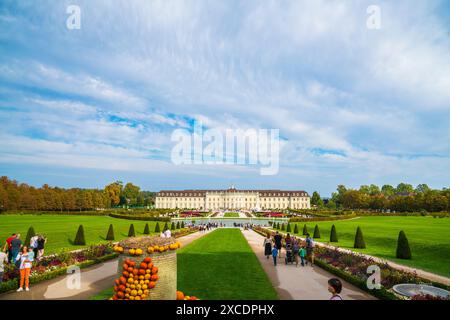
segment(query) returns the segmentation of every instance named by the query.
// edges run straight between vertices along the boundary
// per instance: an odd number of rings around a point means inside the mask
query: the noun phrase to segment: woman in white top
[[[24,246],[21,251],[16,257],[16,261],[20,261],[20,286],[18,290],[16,291],[20,292],[24,290],[23,289],[24,283],[25,285],[25,290],[29,292],[29,278],[31,271],[32,264],[34,255],[31,251],[31,253],[28,252],[28,247]]]

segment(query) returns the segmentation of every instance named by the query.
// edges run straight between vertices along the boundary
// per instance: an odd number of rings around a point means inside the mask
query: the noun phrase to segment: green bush
[[[33,227],[31,226],[30,226],[27,233],[24,245],[29,246],[30,244],[30,242],[31,238],[35,236],[35,231]]]
[[[399,259],[411,259],[412,257],[409,242],[404,231],[400,231],[399,233],[397,245],[396,256]]]
[[[305,223],[303,229],[302,233],[303,235],[307,235],[308,232],[306,224]]]
[[[173,232],[176,228],[175,229],[175,224],[173,221],[171,224],[171,228],[170,228]]]
[[[185,228],[185,224],[183,220],[181,223],[181,228]]]
[[[143,234],[148,235],[150,234],[149,224],[147,223],[146,223]]]
[[[298,234],[299,233],[298,226],[296,223],[294,229],[294,234]]]
[[[164,232],[169,229],[167,221],[164,226],[163,231]]]
[[[159,223],[157,221],[155,228],[155,233],[159,234],[161,232]]]
[[[365,249],[366,247],[366,246],[363,235],[361,228],[358,225],[355,237],[354,246],[354,248]]]
[[[111,240],[115,240],[114,232],[113,227],[113,226],[114,225],[110,224],[106,237],[106,240],[113,241]]]
[[[75,239],[73,243],[75,244],[73,245],[86,245],[84,230],[84,229],[83,225],[80,225],[77,232]]]
[[[313,238],[317,238],[315,239],[321,238],[320,231],[318,225],[316,225],[314,229],[314,231]]]
[[[285,231],[285,225],[284,222],[281,226],[281,231]]]
[[[291,227],[291,226],[288,222],[286,230],[287,233],[291,233],[292,232]]]
[[[128,237],[134,237],[136,236],[135,231],[134,224],[130,224],[128,235]]]
[[[330,242],[338,242],[338,238],[335,225],[332,225],[330,236]]]
[[[178,221],[176,225],[176,229],[180,229],[180,222]]]

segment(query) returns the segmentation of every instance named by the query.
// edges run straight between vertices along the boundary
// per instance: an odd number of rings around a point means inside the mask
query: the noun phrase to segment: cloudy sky
[[[342,183],[354,187],[364,184],[426,183],[435,188],[450,187],[450,7],[446,1],[381,1],[283,0],[209,1],[205,0],[63,1],[2,0],[0,6],[0,174],[38,186],[44,183],[66,187],[101,187],[114,180],[131,181],[148,190],[191,188],[225,188],[233,184],[240,188],[273,188],[317,190],[326,196]],[[173,165],[170,158],[172,148],[171,133],[178,128],[189,129],[194,121],[201,121],[206,128],[259,129],[279,129],[283,140],[278,175],[262,176],[256,166]],[[70,3],[81,7],[81,30],[71,30],[66,27],[67,7]],[[377,4],[381,10],[381,30],[367,28],[367,6]]]

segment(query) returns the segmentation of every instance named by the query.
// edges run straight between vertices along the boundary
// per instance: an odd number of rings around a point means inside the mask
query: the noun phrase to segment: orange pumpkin
[[[124,271],[123,274],[124,277],[129,277],[129,272],[128,271]]]
[[[136,263],[135,262],[130,260],[128,264],[130,265],[128,266],[135,267]]]
[[[123,292],[126,291],[126,287],[124,285],[120,285],[118,288],[118,290]]]
[[[145,263],[149,263],[153,260],[149,257],[146,257],[144,260]]]
[[[150,273],[154,274],[158,273],[158,268],[157,267],[153,267],[152,270],[152,272]]]
[[[125,277],[121,277],[120,276],[119,281],[121,284],[126,284],[127,281]]]
[[[183,292],[179,291],[177,291],[176,294],[177,300],[184,300],[184,296],[185,297]]]
[[[123,270],[127,270],[129,266],[128,265],[127,263],[124,263],[122,267],[123,267]]]
[[[151,276],[151,280],[153,281],[157,281],[159,277],[157,274],[155,274]]]
[[[157,282],[151,281],[150,281],[148,285],[148,288],[151,289],[155,287],[156,283]]]
[[[114,286],[114,291],[117,292],[118,290],[118,286]]]
[[[130,273],[132,273],[134,269],[135,268],[130,267],[126,270]]]
[[[143,262],[140,264],[140,268],[143,269],[147,269],[148,266],[147,263]]]
[[[138,275],[139,272],[138,269],[133,269],[132,271],[133,275],[136,275],[134,276]]]
[[[139,271],[139,275],[145,275],[146,273],[145,269],[140,269]]]
[[[115,282],[116,285],[119,285],[120,283],[119,279],[116,279]]]
[[[117,296],[119,299],[122,299],[126,296],[125,295],[123,292],[119,292],[118,291]]]

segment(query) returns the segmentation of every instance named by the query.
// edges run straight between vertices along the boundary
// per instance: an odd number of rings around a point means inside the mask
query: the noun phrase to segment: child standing
[[[304,246],[303,245],[299,251],[299,255],[301,260],[301,265],[304,266],[305,266],[305,262],[306,254],[307,254],[306,250]]]
[[[272,255],[274,263],[274,266],[278,265],[277,264],[278,249],[277,246],[274,246],[272,250]]]
[[[16,259],[20,264],[19,269],[20,267],[20,286],[17,292],[19,292],[23,291],[23,287],[25,283],[25,290],[29,292],[29,278],[31,270],[32,264],[32,259],[30,260],[28,255],[30,254],[27,247],[25,245],[22,249],[22,252],[18,254]],[[31,250],[31,258],[33,258],[34,254]]]

